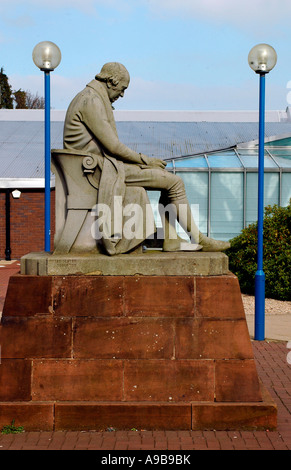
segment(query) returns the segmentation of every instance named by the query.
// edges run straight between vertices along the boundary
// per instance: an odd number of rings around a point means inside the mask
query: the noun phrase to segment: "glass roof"
[[[177,169],[193,169],[195,168],[204,170],[213,169],[231,169],[240,170],[248,169],[253,170],[258,168],[258,147],[252,148],[234,148],[227,150],[208,153],[184,157],[174,158],[170,160],[167,166],[168,169],[174,168]],[[269,147],[265,148],[264,165],[265,169],[279,171],[279,169],[285,170],[291,169],[291,148],[281,148]]]
[[[192,168],[208,168],[207,161],[204,155],[201,156],[184,158],[180,158],[175,160],[175,168],[183,167]]]
[[[222,152],[218,154],[214,154],[207,156],[209,165],[212,168],[224,168],[228,167],[235,168],[241,168],[242,166],[240,159],[238,157],[235,152]]]

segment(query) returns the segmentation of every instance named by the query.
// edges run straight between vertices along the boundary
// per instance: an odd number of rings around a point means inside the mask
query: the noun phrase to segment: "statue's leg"
[[[162,190],[158,205],[159,213],[163,228],[164,234],[164,238],[170,240],[178,240],[178,235],[176,230],[176,226],[177,212],[174,206],[169,202],[166,191]]]
[[[204,236],[199,230],[195,223],[187,197],[183,181],[180,177],[165,170],[156,168],[142,169],[137,165],[125,164],[125,184],[131,186],[141,186],[149,190],[161,190],[161,197],[160,201],[168,201],[172,208],[176,213],[176,217],[182,227],[189,235],[191,242],[182,247],[180,239],[177,244],[177,234],[173,223],[165,210],[165,215],[162,219],[164,226],[165,238],[164,247],[165,251],[196,250],[202,249],[202,251],[223,251],[231,245],[227,242],[215,240]]]
[[[183,228],[188,225],[183,224],[183,217],[181,213],[186,210],[187,211],[189,205],[188,202],[184,206],[181,211],[181,206],[177,208],[175,202],[171,203],[168,198],[166,191],[162,190],[161,195],[159,202],[159,212],[163,227],[164,233],[163,251],[196,251],[201,249],[203,247],[195,243],[188,243],[177,234],[176,227],[176,220],[180,221]],[[198,230],[195,224],[191,213],[192,221],[192,229],[194,224],[195,226],[195,231]],[[197,240],[199,235],[197,233]],[[179,218],[178,211],[180,215]],[[189,231],[186,229],[187,233]]]
[[[198,244],[197,249],[202,248],[202,251],[206,251],[210,252],[217,251],[224,251],[230,247],[230,243],[225,241],[215,240],[202,234],[195,223],[190,206],[187,199],[184,184],[181,178],[174,174],[176,180],[168,191],[168,196],[170,201],[176,208],[178,221],[182,227],[190,236],[192,244]]]

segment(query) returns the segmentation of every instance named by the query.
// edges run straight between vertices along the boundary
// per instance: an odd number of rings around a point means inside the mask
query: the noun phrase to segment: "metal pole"
[[[50,187],[51,159],[50,152],[51,154],[50,143],[50,72],[45,72],[45,251],[48,252],[50,251]]]
[[[265,123],[265,73],[260,73],[260,89],[259,112],[259,151],[258,174],[258,227],[257,258],[257,271],[255,275],[255,332],[254,336],[255,340],[261,341],[265,339],[265,275],[263,269],[263,228],[264,206],[264,145]]]
[[[6,189],[6,215],[6,241],[5,256],[5,260],[9,261],[11,260],[11,256],[10,237],[10,211],[10,189]]]

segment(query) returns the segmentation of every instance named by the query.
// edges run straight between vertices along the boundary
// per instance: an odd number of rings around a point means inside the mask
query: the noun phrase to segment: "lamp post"
[[[61,60],[61,52],[57,45],[49,41],[44,41],[39,43],[34,47],[32,55],[33,61],[40,70],[44,72],[45,104],[45,251],[49,253],[50,249],[50,190],[51,158],[50,151],[51,153],[50,144],[50,72],[54,70],[59,64]]]
[[[248,56],[248,61],[249,65],[256,73],[260,75],[259,98],[259,151],[258,174],[258,231],[257,254],[257,270],[255,276],[255,330],[254,339],[261,341],[265,339],[265,274],[263,270],[263,229],[264,207],[264,145],[265,123],[265,75],[275,67],[277,60],[277,55],[275,50],[270,46],[266,44],[258,44],[251,49]]]

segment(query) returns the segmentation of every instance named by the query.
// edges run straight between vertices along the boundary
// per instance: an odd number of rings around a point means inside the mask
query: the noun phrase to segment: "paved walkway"
[[[0,313],[2,310],[8,285],[9,277],[12,275],[17,273],[20,269],[20,262],[18,261],[6,261],[0,260]],[[1,317],[1,312],[0,315]]]
[[[151,451],[179,451],[189,452],[193,450],[291,450],[291,342],[291,335],[289,335],[291,320],[291,315],[274,315],[266,320],[266,341],[252,341],[253,348],[259,376],[274,399],[278,407],[278,426],[276,431],[155,431],[142,430],[120,431],[109,429],[102,432],[91,431],[87,432],[25,432],[18,434],[0,434],[0,450],[89,450],[112,451],[133,451],[138,450]],[[1,311],[6,292],[9,276],[13,274],[19,270],[19,262],[5,263],[0,262],[4,267],[0,268],[0,311]],[[247,317],[251,339],[253,334],[253,315]],[[101,452],[99,458],[108,456],[108,452]]]

